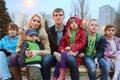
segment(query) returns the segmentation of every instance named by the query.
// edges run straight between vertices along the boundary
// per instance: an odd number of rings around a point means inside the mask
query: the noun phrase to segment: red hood
[[[80,19],[76,16],[70,18],[69,19],[66,24],[66,29],[67,31],[69,27],[69,23],[70,19],[75,19],[76,23],[77,21],[78,27],[79,28],[83,28],[81,27],[82,25],[82,20]]]

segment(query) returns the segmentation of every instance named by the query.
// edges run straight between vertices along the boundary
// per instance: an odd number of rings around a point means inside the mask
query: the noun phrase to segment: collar
[[[62,32],[64,29],[64,25],[61,30],[58,30],[55,25],[55,31],[58,32]]]

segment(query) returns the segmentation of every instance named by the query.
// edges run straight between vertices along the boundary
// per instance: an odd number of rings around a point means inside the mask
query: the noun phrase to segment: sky
[[[39,12],[45,12],[47,14],[52,14],[52,13],[54,9],[60,7],[58,8],[62,8],[65,12],[65,16],[71,15],[70,14],[72,8],[72,4],[73,0],[32,0],[33,1],[31,6],[30,7],[27,3],[25,7],[25,1],[28,1],[26,0],[5,0],[6,2],[6,6],[8,10],[9,13],[17,12],[22,13],[22,12],[26,14],[31,14]],[[111,5],[111,7],[115,8],[116,12],[117,11],[120,1],[120,0],[88,0],[89,8],[89,12],[91,16],[91,18],[95,18],[98,19],[99,11],[99,7],[103,6],[104,5]],[[75,1],[77,0],[74,0]]]

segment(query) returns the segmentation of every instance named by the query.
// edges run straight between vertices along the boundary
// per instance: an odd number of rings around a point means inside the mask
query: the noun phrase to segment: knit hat
[[[29,36],[33,34],[37,35],[37,34],[36,30],[32,28],[28,28],[25,33],[25,35],[28,35]]]

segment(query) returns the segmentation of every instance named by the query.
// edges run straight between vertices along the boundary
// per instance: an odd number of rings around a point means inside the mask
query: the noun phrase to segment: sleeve
[[[109,58],[113,58],[114,56],[113,55],[114,51],[113,53],[110,49],[110,47],[109,43],[108,43],[106,48],[105,49],[104,56]]]
[[[69,36],[65,35],[68,33],[65,33],[60,41],[60,45],[58,49],[58,51],[64,50],[66,45],[68,43],[67,39],[68,41],[67,37]]]
[[[40,38],[42,43],[44,44],[44,52],[42,53],[43,55],[50,54],[51,53],[50,44],[48,39],[48,35],[46,34],[47,35],[43,37],[42,35],[41,38]]]
[[[0,50],[2,47],[2,42],[0,40]]]
[[[107,46],[107,42],[105,38],[105,37],[102,36],[99,40],[97,44],[96,52],[97,51],[95,58],[96,57],[98,59],[104,56],[104,53]]]
[[[18,56],[19,56],[18,59],[18,60],[20,67],[25,67],[26,66],[25,59],[26,57],[25,52],[28,47],[28,44],[25,42],[24,41],[21,45]]]

